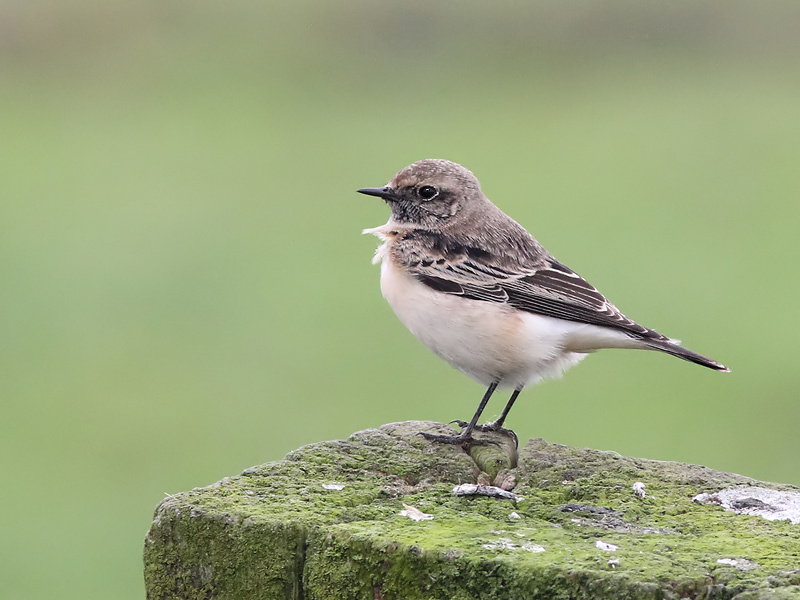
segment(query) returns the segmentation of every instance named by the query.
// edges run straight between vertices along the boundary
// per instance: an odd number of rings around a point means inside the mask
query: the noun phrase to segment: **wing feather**
[[[485,302],[505,303],[527,312],[583,323],[615,328],[637,336],[667,341],[667,337],[640,325],[625,316],[594,287],[577,274],[548,255],[541,257],[537,264],[510,267],[507,259],[501,267],[489,252],[458,246],[456,251],[447,252],[448,246],[440,242],[429,247],[421,255],[417,246],[415,254],[416,260],[405,265],[418,280],[435,290]]]
[[[479,249],[474,240],[455,239],[438,232],[416,230],[407,233],[391,247],[392,258],[425,285],[440,292],[486,302],[507,304],[523,311],[583,323],[617,329],[653,348],[716,370],[728,371],[724,365],[680,346],[674,341],[627,318],[595,288],[576,273],[557,261],[530,236],[517,243],[518,254],[504,253],[499,244],[491,244]]]

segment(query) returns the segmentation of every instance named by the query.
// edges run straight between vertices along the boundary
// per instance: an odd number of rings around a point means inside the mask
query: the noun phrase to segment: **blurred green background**
[[[560,259],[597,285],[627,314],[732,367],[726,376],[657,353],[606,351],[591,357],[563,379],[524,392],[508,423],[521,435],[652,458],[695,462],[764,479],[800,484],[797,331],[800,171],[800,11],[798,2],[399,2],[276,2],[21,0],[0,4],[0,297],[2,346],[0,452],[4,485],[0,500],[0,589],[4,598],[142,598],[141,547],[154,508],[164,495],[204,485],[307,444],[396,420],[469,418],[484,390],[433,357],[401,326],[379,294],[378,268],[369,263],[377,241],[359,231],[385,222],[389,211],[379,200],[356,195],[357,187],[382,185],[400,168],[420,158],[441,157],[461,162],[478,175],[488,196],[535,234]],[[498,413],[505,397],[489,405],[488,414]]]

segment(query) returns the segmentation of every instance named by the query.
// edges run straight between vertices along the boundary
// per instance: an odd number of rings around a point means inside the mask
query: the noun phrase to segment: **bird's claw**
[[[454,435],[435,434],[424,432],[419,433],[426,439],[434,442],[452,445],[456,445],[465,448],[478,445],[488,445],[495,442],[490,440],[478,439],[474,438],[470,435],[466,437],[464,434]]]
[[[478,431],[486,433],[498,433],[513,438],[517,447],[518,447],[518,438],[515,432],[512,430],[504,428],[496,422],[492,422],[481,425],[476,424],[473,428],[474,431]],[[456,419],[449,422],[449,424],[454,424],[463,429],[468,427],[469,423],[460,419]],[[456,438],[460,436],[451,436],[450,437]],[[484,444],[487,442],[481,442]]]

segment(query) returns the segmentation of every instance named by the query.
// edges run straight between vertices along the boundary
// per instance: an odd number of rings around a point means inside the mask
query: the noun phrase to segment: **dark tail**
[[[641,341],[650,348],[664,352],[690,362],[704,366],[708,368],[722,372],[730,372],[730,369],[726,367],[722,364],[709,358],[682,347],[667,339],[665,340],[641,337]]]

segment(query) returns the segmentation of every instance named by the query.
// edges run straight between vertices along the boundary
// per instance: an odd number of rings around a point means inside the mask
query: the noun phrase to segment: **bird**
[[[530,233],[486,197],[475,174],[459,164],[444,159],[424,159],[401,170],[383,187],[357,189],[359,193],[383,199],[392,211],[386,224],[362,231],[381,239],[372,262],[381,264],[380,286],[382,294],[401,322],[436,355],[487,388],[471,421],[454,420],[462,430],[454,435],[423,433],[428,440],[465,447],[477,442],[474,431],[509,431],[502,427],[522,388],[559,376],[594,351],[609,348],[657,350],[716,371],[730,372],[723,364],[680,346],[680,342],[632,321],[584,278],[554,258]],[[498,419],[479,426],[478,422],[496,388],[509,388],[513,391]]]

